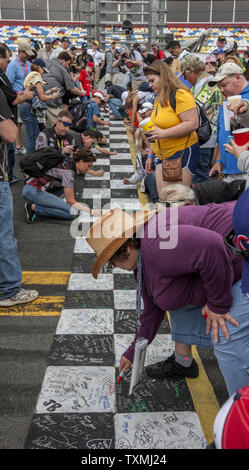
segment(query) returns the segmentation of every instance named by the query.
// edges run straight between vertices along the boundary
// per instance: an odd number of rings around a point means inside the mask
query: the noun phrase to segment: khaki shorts
[[[59,114],[62,110],[62,107],[52,108],[54,107],[47,107],[46,112],[46,125],[50,126],[55,124]]]

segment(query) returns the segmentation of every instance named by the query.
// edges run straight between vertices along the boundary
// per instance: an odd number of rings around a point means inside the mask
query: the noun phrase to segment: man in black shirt
[[[17,105],[22,103],[26,100],[32,99],[34,92],[27,89],[23,92],[17,93],[14,89],[5,72],[8,64],[10,60],[10,52],[8,48],[5,44],[0,44],[0,88],[3,92],[7,100],[8,105],[12,113],[12,118],[15,124],[17,124],[17,116],[18,114]],[[19,180],[14,176],[13,171],[15,163],[15,147],[14,143],[7,143],[8,157],[8,168],[9,184],[14,183]]]
[[[21,288],[22,276],[22,270],[18,256],[16,239],[14,238],[13,217],[13,200],[8,181],[7,164],[7,157],[6,142],[10,143],[15,142],[17,135],[17,128],[12,119],[12,113],[9,107],[5,95],[0,88],[0,307],[10,307],[17,304],[30,302],[38,297],[38,292],[31,290],[25,290]]]
[[[76,59],[76,69],[80,71],[83,69],[86,69],[87,63],[90,62],[94,62],[93,57],[92,55],[88,53],[88,47],[86,42],[83,42],[81,47],[82,53],[77,56]]]
[[[108,103],[112,112],[114,116],[114,120],[123,120],[126,115],[124,111],[124,109],[122,101],[122,94],[127,91],[126,90],[126,89],[122,87],[117,85],[113,85],[111,81],[106,81],[105,84],[105,89],[107,89],[106,103]]]
[[[145,46],[142,45],[141,48],[141,53],[143,57],[144,62],[146,65],[150,65],[152,63],[156,60],[157,60],[154,54],[148,53],[148,52]]]

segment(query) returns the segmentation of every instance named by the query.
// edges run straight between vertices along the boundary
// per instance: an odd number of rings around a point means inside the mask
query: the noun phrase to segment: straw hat
[[[155,210],[137,212],[131,215],[127,213],[119,208],[115,208],[99,217],[90,229],[86,236],[86,240],[91,247],[97,254],[97,258],[92,267],[92,276],[96,279],[100,270],[104,265],[125,242],[136,232],[156,213]]]

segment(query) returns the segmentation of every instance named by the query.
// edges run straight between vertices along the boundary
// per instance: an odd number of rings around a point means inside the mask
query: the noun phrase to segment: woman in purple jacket
[[[96,278],[101,267],[108,261],[115,267],[127,270],[133,270],[136,278],[138,259],[142,258],[142,295],[144,307],[141,319],[140,336],[148,339],[149,343],[153,341],[164,318],[166,309],[170,311],[172,336],[177,345],[191,349],[191,345],[209,348],[213,339],[214,351],[230,395],[239,388],[249,384],[249,376],[246,370],[249,365],[249,332],[248,323],[244,324],[245,318],[249,316],[248,301],[241,295],[240,284],[242,265],[242,259],[226,247],[223,239],[231,230],[235,202],[220,204],[211,204],[203,206],[187,206],[149,215],[150,220],[139,224],[129,221],[132,217],[117,208],[100,217],[91,228],[86,239],[98,256],[92,268],[92,275]],[[136,336],[134,340],[121,357],[120,370],[129,368],[133,360]],[[147,371],[152,377],[151,368],[163,369],[170,359],[149,367]]]

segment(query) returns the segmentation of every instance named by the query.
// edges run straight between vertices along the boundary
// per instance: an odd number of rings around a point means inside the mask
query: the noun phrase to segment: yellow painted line
[[[0,307],[0,316],[60,316],[61,312],[65,298],[64,296],[40,296],[32,302],[25,304],[19,304],[15,306],[6,308]]]
[[[203,432],[206,440],[209,445],[214,439],[213,430],[213,426],[215,418],[220,408],[219,404],[217,400],[212,386],[209,380],[204,368],[196,346],[192,346],[192,354],[198,365],[199,369],[199,374],[198,378],[194,379],[190,379],[186,378],[186,382],[192,397],[195,409],[202,427]],[[169,312],[166,312],[169,323],[170,325],[170,317]]]
[[[22,283],[24,284],[28,284],[59,285],[68,284],[71,273],[71,272],[41,271],[23,271],[22,276]]]
[[[219,404],[217,400],[212,386],[209,380],[204,368],[196,347],[192,346],[192,352],[193,356],[197,363],[199,367],[199,374],[198,378],[194,379],[190,379],[186,378],[186,382],[190,391],[193,401],[196,412],[200,421],[205,438],[209,445],[214,439],[213,430],[213,426],[215,418],[220,408]]]

